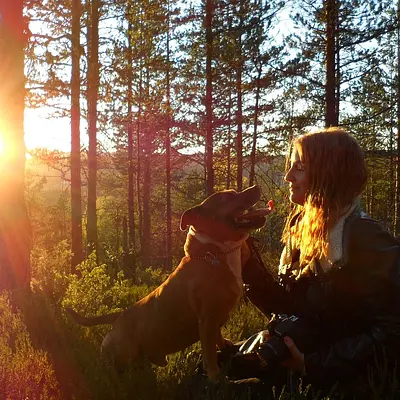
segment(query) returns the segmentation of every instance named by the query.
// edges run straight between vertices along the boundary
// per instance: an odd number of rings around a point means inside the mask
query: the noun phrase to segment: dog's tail
[[[121,312],[117,312],[104,315],[100,316],[97,316],[85,317],[77,313],[77,312],[70,308],[66,308],[67,313],[68,313],[75,322],[81,325],[86,326],[92,326],[104,324],[112,324],[121,314]]]

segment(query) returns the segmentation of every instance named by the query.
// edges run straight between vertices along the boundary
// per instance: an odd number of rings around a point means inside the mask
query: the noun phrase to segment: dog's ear
[[[197,206],[192,208],[188,209],[182,214],[180,222],[180,227],[181,231],[185,231],[189,225],[195,225],[199,217],[200,206]]]

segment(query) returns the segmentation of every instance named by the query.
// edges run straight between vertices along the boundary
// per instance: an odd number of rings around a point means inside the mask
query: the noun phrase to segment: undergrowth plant
[[[94,253],[78,267],[78,275],[67,274],[68,251],[61,243],[53,252],[40,253],[35,262],[35,278],[32,291],[19,298],[18,302],[11,303],[7,294],[0,295],[0,399],[18,400],[22,399],[59,400],[184,400],[189,398],[193,400],[214,400],[235,399],[227,384],[215,386],[195,371],[201,362],[201,350],[199,342],[177,353],[169,355],[167,367],[158,367],[145,362],[136,364],[123,371],[117,371],[109,361],[101,356],[100,348],[101,342],[109,327],[105,326],[87,328],[76,325],[66,315],[63,307],[71,307],[87,315],[101,314],[125,308],[144,296],[161,283],[167,276],[160,270],[136,270],[133,279],[127,279],[122,272],[110,275],[106,264],[97,262]],[[222,330],[223,336],[235,342],[244,339],[266,327],[267,319],[248,300],[242,299]],[[400,398],[395,371],[383,368],[371,372],[371,400]],[[271,393],[271,398],[283,400],[290,399],[314,399],[312,387],[300,387],[293,394],[285,390]],[[242,395],[240,399],[247,400],[247,396]]]
[[[48,400],[53,399],[57,400],[62,398],[58,381],[47,352],[45,350],[34,347],[30,339],[30,335],[23,320],[23,316],[20,312],[12,310],[8,293],[4,293],[0,295],[0,398],[13,400],[22,399],[37,399]]]

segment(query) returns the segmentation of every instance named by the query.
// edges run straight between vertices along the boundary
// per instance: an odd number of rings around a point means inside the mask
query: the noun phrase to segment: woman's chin
[[[290,197],[289,198],[291,203],[299,205],[303,205],[304,203],[304,198],[305,197],[296,195],[296,193],[290,193]]]

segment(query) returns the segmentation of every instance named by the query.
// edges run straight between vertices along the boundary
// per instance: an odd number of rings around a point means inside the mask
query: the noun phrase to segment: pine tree
[[[24,108],[25,88],[24,65],[24,50],[28,37],[28,32],[26,22],[23,16],[23,0],[12,1],[0,0],[0,75],[2,79],[0,85],[0,128],[3,150],[1,161],[0,176],[0,245],[1,249],[0,262],[0,284],[2,289],[30,289],[30,261],[31,239],[30,225],[24,198],[24,179],[25,157],[24,130]]]
[[[98,242],[97,223],[97,208],[96,204],[97,196],[97,124],[98,117],[97,114],[99,82],[99,26],[100,0],[88,0],[90,3],[90,15],[88,29],[88,58],[87,81],[88,124],[89,143],[88,156],[88,184],[87,229],[87,243],[89,254],[93,251],[97,251]]]
[[[80,30],[81,0],[72,0],[72,19],[71,42],[71,58],[72,62],[71,71],[71,250],[73,255],[71,261],[73,269],[83,260],[82,237],[82,226],[81,171],[80,120],[80,55],[81,51],[80,42]]]

